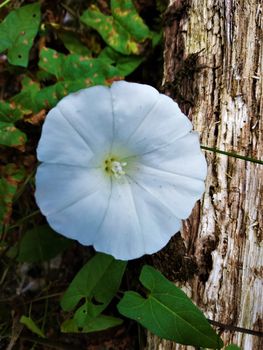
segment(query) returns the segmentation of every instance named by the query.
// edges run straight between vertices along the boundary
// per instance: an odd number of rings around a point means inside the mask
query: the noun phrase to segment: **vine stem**
[[[263,161],[261,160],[255,159],[250,157],[244,156],[234,153],[224,151],[214,148],[212,148],[202,145],[200,147],[205,150],[229,156],[240,159],[247,161],[249,161],[253,163],[262,164],[263,164]]]
[[[5,0],[1,5],[0,3],[0,8],[1,8],[8,4],[11,0]]]
[[[256,331],[240,327],[238,327],[231,325],[223,324],[219,322],[209,319],[207,319],[209,323],[222,329],[223,330],[227,330],[239,332],[249,334],[260,337],[263,337],[263,333],[259,331]]]

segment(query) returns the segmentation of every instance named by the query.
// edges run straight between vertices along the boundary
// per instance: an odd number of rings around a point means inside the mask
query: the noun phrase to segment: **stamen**
[[[128,163],[124,162],[113,161],[111,164],[111,170],[115,177],[118,178],[119,178],[123,175],[125,175],[125,170],[124,172],[123,167],[127,165],[127,164]]]

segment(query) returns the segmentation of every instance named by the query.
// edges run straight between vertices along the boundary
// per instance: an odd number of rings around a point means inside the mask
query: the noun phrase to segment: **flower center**
[[[126,174],[124,170],[122,169],[128,164],[125,162],[120,162],[114,158],[112,157],[107,159],[106,159],[104,163],[105,163],[105,167],[104,168],[106,172],[110,175],[114,175],[116,177],[114,178],[119,178]]]

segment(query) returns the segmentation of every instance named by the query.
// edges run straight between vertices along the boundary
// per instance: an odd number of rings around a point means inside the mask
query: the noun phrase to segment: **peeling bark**
[[[177,101],[184,112],[188,114],[200,136],[203,145],[262,160],[263,142],[262,134],[263,104],[263,7],[262,0],[249,1],[245,0],[171,0],[165,16],[165,61],[163,91]],[[184,256],[190,258],[197,265],[193,275],[186,276],[185,280],[174,278],[177,282],[203,311],[208,318],[222,323],[246,328],[262,332],[263,298],[262,288],[263,260],[262,238],[263,228],[262,211],[263,203],[262,198],[263,166],[227,156],[205,151],[208,163],[208,175],[206,183],[206,191],[201,203],[197,204],[190,218],[185,221],[182,233],[185,246]],[[222,336],[225,344],[233,342],[245,350],[263,349],[262,338],[232,331],[223,331]],[[191,349],[158,338],[149,334],[147,349],[160,350]],[[171,262],[174,248],[168,248]],[[157,259],[161,265],[162,253]],[[163,270],[167,270],[167,261],[163,266]]]

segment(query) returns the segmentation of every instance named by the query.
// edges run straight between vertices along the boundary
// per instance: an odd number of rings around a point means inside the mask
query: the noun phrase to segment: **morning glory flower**
[[[151,86],[123,81],[113,82],[112,87],[100,86],[90,87],[71,94],[61,100],[47,115],[37,150],[38,160],[43,163],[38,167],[36,178],[36,201],[51,227],[60,234],[79,241],[82,245],[92,245],[98,251],[113,255],[116,259],[127,260],[137,258],[145,254],[152,254],[164,247],[172,236],[181,229],[181,221],[189,216],[195,203],[201,196],[204,190],[204,181],[207,170],[206,161],[200,149],[198,133],[192,131],[192,124],[171,98],[160,93]]]

